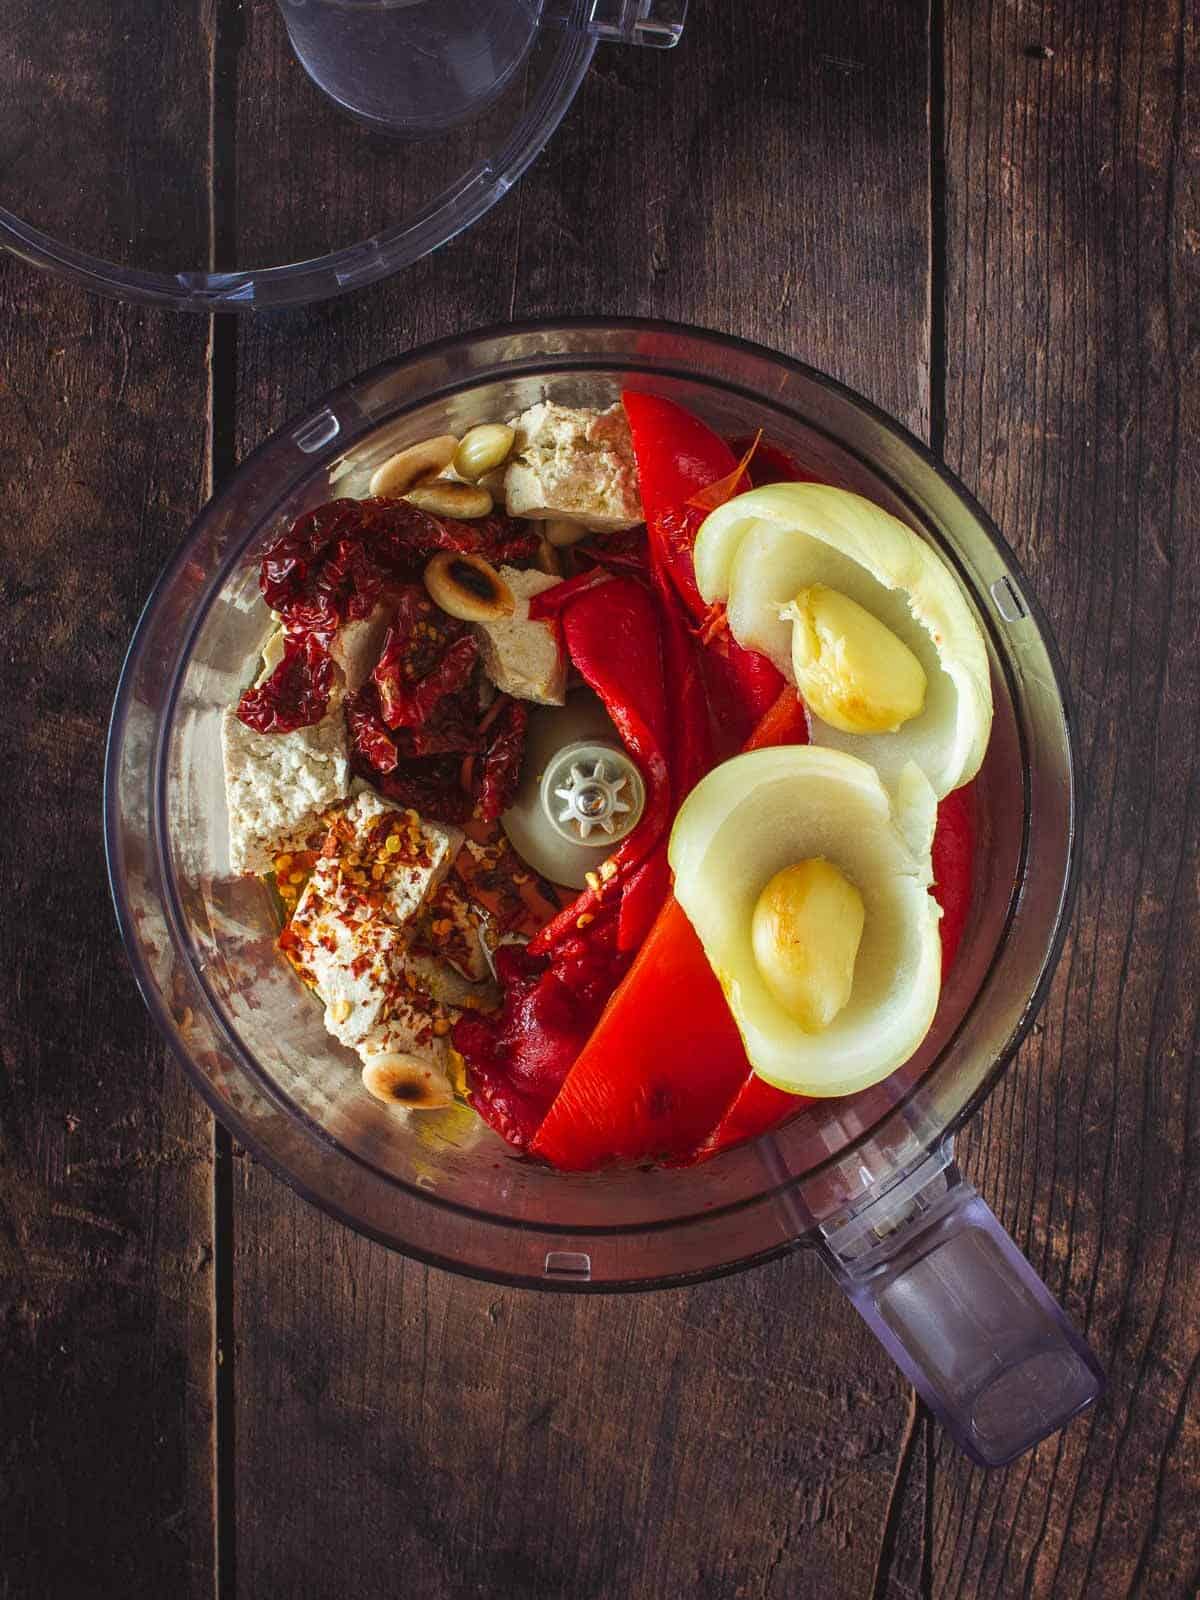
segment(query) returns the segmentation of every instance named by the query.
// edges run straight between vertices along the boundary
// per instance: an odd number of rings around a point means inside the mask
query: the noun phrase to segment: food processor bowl
[[[146,1003],[211,1108],[241,1142],[299,1192],[362,1233],[435,1265],[511,1284],[587,1291],[667,1287],[746,1267],[807,1244],[818,1254],[966,1451],[989,1466],[1012,1458],[1094,1399],[1101,1385],[1096,1363],[995,1219],[954,1167],[950,1139],[1010,1061],[1044,995],[1064,936],[1075,856],[1075,777],[1069,717],[1056,650],[1012,554],[971,497],[913,438],[858,396],[803,365],[734,339],[666,324],[627,320],[509,326],[443,342],[386,363],[347,384],[259,447],[203,512],[151,595],[128,654],[113,713],[106,773],[106,838],[117,917]],[[219,731],[221,712],[238,698],[271,624],[256,583],[263,545],[298,514],[340,494],[364,494],[373,469],[400,446],[514,414],[539,400],[606,407],[630,386],[674,398],[731,438],[762,431],[815,477],[867,495],[916,528],[957,575],[987,639],[996,708],[992,741],[977,784],[980,838],[970,919],[931,1034],[913,1060],[883,1083],[846,1099],[807,1103],[785,1127],[694,1166],[565,1175],[516,1156],[464,1107],[403,1118],[362,1091],[356,1058],[325,1034],[320,1011],[275,951],[278,921],[266,886],[231,874]]]

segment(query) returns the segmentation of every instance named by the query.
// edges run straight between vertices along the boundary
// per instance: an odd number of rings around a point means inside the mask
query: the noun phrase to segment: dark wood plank
[[[314,1213],[249,1161],[240,1161],[235,1202],[238,1589],[244,1594],[469,1596],[869,1595],[913,1419],[907,1389],[812,1263],[804,1259],[673,1295],[576,1300],[489,1288],[400,1260]],[[793,6],[757,0],[739,8],[697,4],[683,49],[670,57],[603,51],[569,121],[516,193],[472,234],[388,287],[239,330],[239,449],[243,451],[332,382],[413,342],[512,314],[628,312],[682,317],[769,342],[833,370],[923,431],[928,421],[928,227],[927,36],[921,15],[856,3],[799,14]],[[334,169],[317,177],[333,193],[343,175]]]
[[[215,1587],[212,1121],[163,1049],[140,1002],[116,932],[104,869],[100,789],[109,709],[128,638],[159,568],[209,491],[207,326],[201,321],[114,305],[62,287],[6,256],[0,259],[0,552],[0,679],[9,741],[1,779],[6,829],[0,888],[9,911],[0,938],[0,1486],[0,1593],[10,1597],[211,1596]],[[147,29],[144,6],[116,5],[92,27],[47,26],[43,6],[7,7],[4,30],[30,63],[1,115],[9,202],[47,227],[73,209],[72,243],[146,265],[199,266],[208,256],[208,126],[211,6],[180,6],[170,28]]]
[[[1196,313],[1196,47],[1194,9],[1160,0],[1142,7],[1075,0],[1052,7],[1011,3],[947,7],[947,457],[992,510],[1018,551],[1056,627],[1074,686],[1085,793],[1082,890],[1072,938],[1035,1037],[960,1145],[967,1167],[1108,1365],[1110,1390],[1099,1412],[1000,1475],[973,1472],[939,1440],[930,1521],[910,1502],[908,1532],[925,1529],[932,1586],[937,1595],[1193,1596],[1200,1585],[1200,1315],[1200,1165],[1195,958],[1200,945],[1195,790],[1200,771],[1197,658]]]
[[[0,1589],[5,1596],[211,1595],[213,1586],[213,1354],[211,1120],[161,1047],[140,1002],[118,940],[105,877],[101,823],[101,781],[108,712],[127,640],[158,569],[206,494],[206,326],[84,297],[7,258],[0,262],[0,317],[6,332],[0,388],[0,542],[0,682],[9,733],[3,778],[6,842],[0,860],[3,901],[12,909],[0,928],[5,997],[0,1018]]]

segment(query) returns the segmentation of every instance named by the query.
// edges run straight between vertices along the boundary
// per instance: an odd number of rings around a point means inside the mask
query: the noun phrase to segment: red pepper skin
[[[697,626],[706,620],[709,610],[697,588],[692,557],[695,538],[706,513],[687,505],[692,496],[735,471],[739,462],[727,444],[705,424],[683,408],[660,396],[628,391],[622,396],[635,451],[651,549]],[[732,747],[741,743],[776,696],[785,681],[770,662],[757,652],[743,650],[726,632],[706,649],[705,678],[718,723],[730,731]]]
[[[956,960],[971,907],[976,830],[975,786],[972,782],[946,796],[939,804],[932,853],[934,882],[933,894],[943,912],[940,924],[943,978],[948,976]]]
[[[760,438],[748,465],[747,472],[751,487],[756,488],[779,482],[815,482],[820,481],[803,469],[781,448]],[[731,441],[731,448],[740,454],[754,442],[749,438]]]
[[[660,913],[624,980],[617,988],[530,1144],[530,1150],[561,1170],[586,1171],[614,1163],[679,1157],[692,1151],[717,1120],[748,1071],[742,1044],[719,985],[687,916],[672,897]]]

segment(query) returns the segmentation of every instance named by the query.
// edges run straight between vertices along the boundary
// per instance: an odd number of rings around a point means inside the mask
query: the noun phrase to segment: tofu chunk
[[[631,436],[623,408],[618,403],[604,411],[568,407],[551,402],[540,402],[509,423],[517,433],[504,481],[507,510],[513,516],[536,520],[569,520],[598,533],[632,528],[644,520]]]
[[[230,830],[231,868],[236,874],[269,872],[276,853],[307,848],[314,832],[323,831],[322,814],[345,798],[350,787],[349,744],[341,704],[338,698],[320,723],[284,734],[261,734],[243,725],[232,708],[223,713],[221,728],[222,753]]]
[[[460,830],[426,821],[370,792],[362,792],[333,819],[318,860],[280,943],[296,969],[324,1003],[326,1027],[342,1043],[354,1046],[373,1028],[397,1012],[410,990],[404,976],[404,957],[419,915],[447,872],[464,839]]]
[[[553,624],[529,619],[529,599],[558,583],[561,579],[536,571],[523,571],[503,565],[498,574],[511,590],[516,603],[512,616],[496,622],[475,624],[483,670],[499,691],[540,704],[561,706],[565,704],[567,663]]]

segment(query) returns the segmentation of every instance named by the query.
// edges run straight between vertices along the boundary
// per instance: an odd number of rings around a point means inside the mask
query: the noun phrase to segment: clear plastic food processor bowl
[[[683,32],[687,0],[274,0],[180,0],[166,8],[129,0],[92,0],[88,5],[0,6],[0,242],[35,265],[117,297],[204,311],[244,311],[312,302],[374,282],[422,258],[475,222],[508,192],[548,142],[573,101],[599,43],[669,48]]]
[[[368,1236],[437,1265],[508,1283],[577,1290],[663,1288],[762,1262],[802,1244],[814,1247],[873,1329],[969,1454],[987,1465],[1008,1461],[1095,1399],[1101,1384],[1095,1361],[951,1158],[950,1135],[977,1107],[1014,1053],[1045,993],[1064,933],[1075,853],[1075,780],[1069,719],[1056,651],[1011,552],[970,497],[914,440],[868,404],[810,369],[745,343],[669,325],[630,321],[508,327],[446,342],[387,363],[347,385],[259,448],[202,514],[153,592],[130,649],[112,717],[105,800],[110,876],[120,925],[146,1003],[211,1107],[241,1142],[302,1194]],[[339,1048],[274,948],[278,925],[265,887],[230,875],[218,718],[240,693],[270,624],[256,582],[264,542],[303,511],[338,494],[363,493],[373,467],[401,445],[513,414],[542,398],[604,407],[629,385],[671,396],[732,437],[759,429],[825,480],[860,492],[898,514],[935,546],[971,599],[990,649],[996,716],[981,779],[978,877],[969,925],[932,1034],[916,1059],[885,1083],[848,1099],[808,1105],[785,1128],[693,1168],[564,1176],[517,1157],[463,1108],[404,1120],[363,1092],[354,1055]]]

